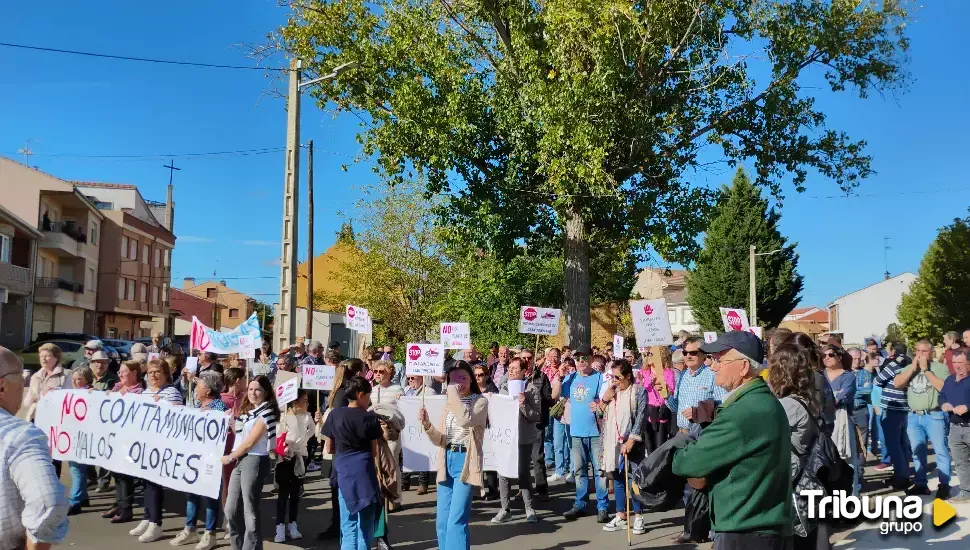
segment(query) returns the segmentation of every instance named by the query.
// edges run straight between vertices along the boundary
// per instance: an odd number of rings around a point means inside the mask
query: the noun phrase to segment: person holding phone
[[[481,393],[469,364],[464,361],[457,361],[447,374],[448,379],[446,408],[440,426],[436,427],[431,424],[426,408],[419,411],[419,418],[426,433],[433,444],[440,448],[437,459],[437,512],[436,525],[439,550],[467,550],[471,547],[468,522],[470,517],[473,494],[481,489],[483,480],[482,469],[482,448],[488,415],[486,398]]]

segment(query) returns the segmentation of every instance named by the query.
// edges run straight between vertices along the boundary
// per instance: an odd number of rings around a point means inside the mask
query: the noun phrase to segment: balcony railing
[[[54,222],[47,220],[41,223],[43,231],[61,233],[67,235],[76,241],[82,243],[87,243],[87,237],[86,233],[76,226],[75,222]]]
[[[36,287],[41,288],[54,288],[68,291],[76,293],[83,293],[84,289],[83,285],[79,283],[74,283],[60,278],[48,277],[39,277],[36,281]]]
[[[6,262],[0,262],[0,283],[12,292],[20,294],[29,294],[31,290],[31,280],[33,273],[31,269],[14,265]]]

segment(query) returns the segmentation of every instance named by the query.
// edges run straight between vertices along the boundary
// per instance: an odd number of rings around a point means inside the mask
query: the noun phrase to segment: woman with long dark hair
[[[457,361],[447,374],[448,380],[446,409],[439,427],[433,426],[425,409],[420,410],[419,418],[431,442],[440,449],[438,454],[437,493],[437,514],[436,523],[439,550],[467,550],[471,547],[468,524],[473,494],[481,489],[483,480],[482,471],[482,448],[487,420],[487,399],[482,395],[473,375],[473,370],[466,361]]]
[[[808,358],[812,372],[812,377],[816,395],[816,402],[819,404],[823,430],[830,435],[834,426],[836,413],[834,393],[827,377],[822,373],[823,367],[821,354],[815,341],[808,335],[802,332],[792,333],[789,339],[785,340],[785,343],[791,343],[808,352]]]
[[[226,503],[226,514],[229,519],[231,550],[258,550],[262,548],[260,499],[262,483],[270,471],[269,453],[279,419],[279,409],[274,390],[267,376],[259,375],[248,384],[246,399],[239,409],[239,415],[236,419],[236,437],[233,451],[222,458],[223,465],[237,463],[231,475]]]
[[[803,466],[803,459],[810,451],[816,439],[821,433],[820,428],[821,416],[815,380],[816,372],[813,367],[813,350],[796,345],[791,341],[779,345],[773,350],[769,362],[768,383],[774,395],[778,397],[786,412],[791,430],[791,467],[792,483],[796,482]],[[828,529],[824,522],[810,521],[805,514],[797,513],[795,521],[794,548],[810,550],[830,548]]]
[[[858,464],[857,441],[854,418],[852,414],[856,391],[856,376],[850,371],[852,359],[844,349],[837,345],[827,343],[822,349],[822,360],[825,368],[824,374],[831,387],[835,402],[836,416],[835,426],[842,428],[835,431],[834,440],[842,457],[848,461],[856,473],[855,491],[859,491],[858,476],[859,471]]]
[[[361,374],[365,366],[361,359],[351,358],[340,362],[336,369],[334,384],[327,401],[328,411],[348,406],[349,398],[346,386],[346,382]],[[338,537],[341,532],[341,523],[340,502],[338,490],[338,478],[336,454],[338,449],[331,445],[334,451],[330,475],[330,485],[332,510],[330,525],[316,537],[319,540]],[[319,440],[327,439],[322,433],[322,428],[325,420],[324,415],[321,411],[316,411],[314,419],[316,424],[317,436]]]

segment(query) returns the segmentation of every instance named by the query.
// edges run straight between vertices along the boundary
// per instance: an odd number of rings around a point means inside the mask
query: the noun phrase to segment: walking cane
[[[628,459],[624,459],[625,490],[625,501],[627,521],[627,532],[628,546],[632,546],[631,516],[630,501],[630,494],[631,488],[629,482],[629,468]]]

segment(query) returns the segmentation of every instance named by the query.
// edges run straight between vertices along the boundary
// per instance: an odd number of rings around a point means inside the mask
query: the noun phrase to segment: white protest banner
[[[532,306],[521,306],[520,311],[519,328],[518,332],[523,334],[546,335],[555,335],[559,333],[559,325],[561,313],[560,309],[534,307]]]
[[[447,349],[469,349],[471,344],[469,323],[440,323],[440,343]]]
[[[704,332],[703,334],[705,343],[712,343],[716,341],[717,337],[717,333],[715,332]]]
[[[226,332],[216,331],[206,326],[193,316],[190,338],[190,349],[195,349],[205,352],[210,352],[218,354],[225,354],[240,353],[242,348],[239,343],[239,337],[248,335],[255,339],[261,334],[259,323],[257,316],[254,312],[248,319],[237,327]]]
[[[760,339],[763,339],[763,331],[762,327],[758,326],[753,326],[755,327],[750,327],[749,326],[748,331],[755,335]]]
[[[77,390],[50,391],[40,399],[36,413],[36,425],[47,435],[53,459],[103,467],[107,470],[143,479],[182,492],[218,498],[222,479],[222,459],[228,430],[232,429],[231,420],[225,413],[172,405],[163,399],[157,402],[149,396]]]
[[[304,365],[302,368],[302,388],[312,390],[321,390],[328,391],[333,389],[334,382],[336,371],[335,367],[327,365]]]
[[[749,328],[748,317],[744,309],[722,308],[720,310],[725,331],[738,330],[746,330]]]
[[[663,345],[669,345],[673,343],[673,338],[665,298],[647,300],[633,300],[629,302],[638,347],[645,347]]]
[[[616,358],[623,358],[624,337],[615,333],[613,336],[613,356]]]
[[[518,458],[518,425],[519,405],[517,400],[505,395],[494,395],[489,398],[488,414],[490,428],[486,430],[483,445],[483,470],[494,471],[505,477],[516,478],[518,474],[517,464]],[[398,402],[398,407],[405,419],[405,428],[401,434],[404,467],[404,471],[437,471],[437,460],[439,448],[433,445],[418,420],[418,412],[422,406],[420,397],[402,397]],[[446,400],[446,396],[426,396],[424,404],[433,426],[440,430]]]
[[[493,395],[487,398],[489,403],[488,410],[489,428],[486,428],[483,445],[483,471],[496,471],[499,475],[509,478],[518,478],[518,443],[519,439],[518,422],[520,407],[518,399],[505,395]]]
[[[281,410],[283,410],[287,404],[295,400],[296,400],[299,387],[300,387],[300,379],[297,375],[277,384],[276,389],[276,396],[278,404]],[[277,381],[279,381],[279,377],[277,377]]]
[[[444,347],[440,344],[424,344],[412,343],[407,345],[406,364],[406,374],[411,375],[438,376],[443,376],[444,372]]]
[[[194,375],[198,373],[198,366],[199,358],[193,356],[191,357],[185,357],[185,363],[184,368],[190,373]]]
[[[352,305],[347,305],[345,312],[345,323],[347,328],[363,333],[370,333],[370,322],[369,312],[367,309]]]

